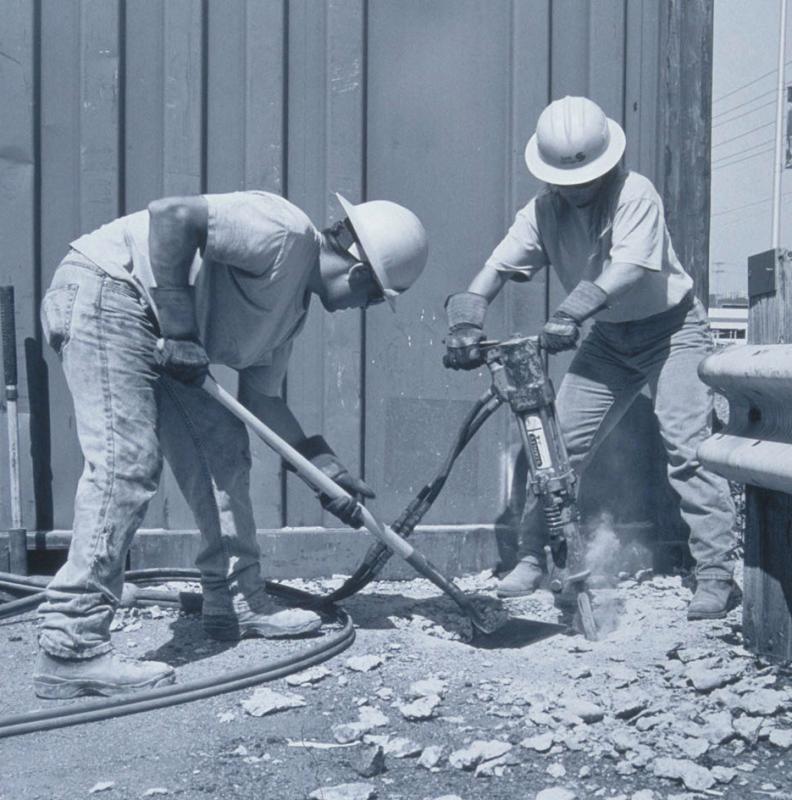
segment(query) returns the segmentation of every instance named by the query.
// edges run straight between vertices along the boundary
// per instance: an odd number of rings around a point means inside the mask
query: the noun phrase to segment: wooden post
[[[663,198],[667,221],[676,252],[685,268],[694,278],[696,295],[707,305],[709,286],[708,269],[709,264],[711,109],[713,26],[713,0],[664,0],[661,33],[660,147],[659,151],[658,186]]]
[[[746,484],[746,510],[743,630],[746,645],[750,650],[774,661],[792,662],[792,529],[792,495]],[[792,342],[792,263],[783,248],[775,259],[774,285],[768,292],[750,297],[748,340],[750,344],[779,344]]]

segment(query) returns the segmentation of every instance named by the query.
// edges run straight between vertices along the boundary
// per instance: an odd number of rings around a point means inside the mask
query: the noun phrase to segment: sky
[[[714,0],[712,199],[710,254],[710,291],[714,293],[747,292],[747,256],[771,248],[775,107],[779,34],[780,0]],[[783,171],[781,230],[781,246],[792,249],[792,173],[791,169]],[[792,51],[792,5],[790,1],[787,19],[787,54]],[[786,82],[792,83],[792,59],[787,55]]]

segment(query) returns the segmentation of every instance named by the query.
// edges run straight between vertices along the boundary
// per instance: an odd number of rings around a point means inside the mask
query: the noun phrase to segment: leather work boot
[[[286,608],[269,613],[258,611],[242,611],[235,614],[203,615],[203,629],[207,636],[216,640],[231,641],[247,638],[259,637],[264,638],[284,638],[304,636],[318,630],[322,623],[319,615],[309,610],[297,608]]]
[[[40,649],[33,676],[34,690],[38,697],[46,699],[67,699],[87,695],[111,696],[171,684],[175,681],[175,670],[167,664],[154,661],[138,661],[112,651],[89,659],[67,659],[53,656]]]
[[[503,598],[527,596],[533,593],[540,585],[544,577],[544,572],[538,559],[533,556],[528,556],[521,559],[510,573],[499,581],[496,590],[497,596]]]
[[[687,616],[688,620],[720,619],[726,617],[728,613],[741,602],[742,594],[736,583],[729,579],[699,579],[695,593],[688,607]]]

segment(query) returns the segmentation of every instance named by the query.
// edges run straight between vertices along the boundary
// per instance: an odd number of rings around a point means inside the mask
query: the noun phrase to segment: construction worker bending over
[[[238,370],[240,400],[247,408],[350,493],[373,498],[372,489],[349,473],[320,435],[307,437],[280,395],[293,340],[303,326],[312,294],[330,311],[367,306],[394,298],[412,284],[427,263],[427,244],[422,224],[410,211],[392,202],[376,201],[353,205],[339,196],[347,218],[320,233],[302,211],[281,197],[257,190],[233,193],[161,199],[76,240],[57,270],[42,305],[42,322],[48,343],[58,352],[74,403],[77,432],[86,464],[76,494],[72,541],[67,562],[52,579],[40,610],[39,655],[33,679],[39,697],[61,698],[93,693],[107,695],[174,682],[174,670],[164,663],[132,661],[112,650],[109,628],[122,594],[125,558],[159,481],[164,454],[202,532],[202,547],[197,559],[203,590],[203,627],[208,636],[226,641],[248,636],[287,637],[311,633],[320,627],[320,617],[309,610],[279,608],[264,588],[249,489],[250,451],[246,427],[200,387],[212,362]],[[322,496],[322,505],[347,525],[360,527],[360,508],[353,499],[333,500]]]
[[[465,292],[453,295],[447,300],[448,327],[446,364],[454,369],[472,369],[483,363],[479,349],[487,307],[509,278],[528,282],[537,271],[552,264],[568,295],[545,325],[540,339],[549,353],[576,348],[581,325],[592,317],[595,323],[577,351],[559,390],[556,408],[572,466],[579,474],[644,386],[648,386],[666,453],[668,477],[681,502],[681,513],[690,530],[690,548],[696,563],[697,588],[688,609],[688,619],[722,618],[740,596],[732,578],[735,545],[734,510],[727,481],[702,467],[696,455],[698,445],[708,435],[713,407],[712,391],[699,380],[696,367],[714,347],[705,310],[693,293],[693,280],[677,259],[666,227],[662,201],[649,179],[619,166],[625,147],[625,132],[593,102],[585,97],[566,97],[551,104],[542,113],[524,154],[530,172],[546,185],[517,215],[510,230]],[[499,583],[499,596],[510,597],[531,594],[543,579],[545,533],[541,508],[530,492],[523,518],[523,538],[518,565]]]

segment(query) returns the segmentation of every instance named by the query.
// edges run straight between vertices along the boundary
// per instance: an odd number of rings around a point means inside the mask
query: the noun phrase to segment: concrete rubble
[[[312,800],[373,800],[376,796],[376,789],[374,785],[365,783],[347,783],[331,786],[321,787],[310,793],[309,798]]]
[[[280,693],[272,690],[267,687],[262,687],[255,690],[251,696],[240,703],[246,713],[255,717],[259,717],[289,709],[306,706],[306,702],[302,696],[295,694]]]

